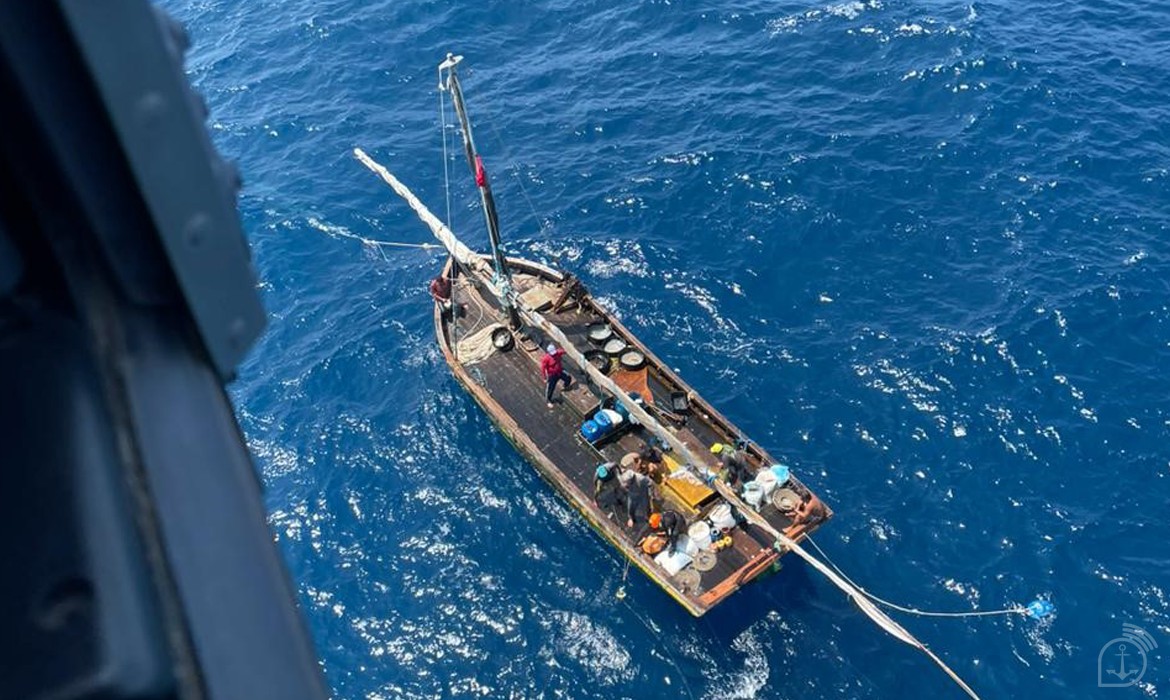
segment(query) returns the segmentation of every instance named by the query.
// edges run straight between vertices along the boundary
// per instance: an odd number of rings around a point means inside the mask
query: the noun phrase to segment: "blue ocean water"
[[[1049,597],[1058,613],[1041,623],[1020,617],[901,619],[986,697],[1157,697],[1170,673],[1170,559],[1164,522],[1170,491],[1170,310],[1170,7],[1162,3],[1077,0],[1071,3],[880,0],[833,2],[483,2],[307,0],[167,0],[194,37],[189,76],[210,103],[213,140],[244,172],[241,211],[272,323],[231,390],[267,490],[267,503],[335,698],[813,698],[960,697],[925,658],[879,631],[800,561],[697,621],[635,573],[621,603],[622,562],[535,474],[452,379],[434,343],[425,284],[442,260],[433,250],[367,247],[353,237],[425,243],[428,232],[349,152],[363,146],[446,216],[436,66],[448,51],[465,54],[463,81],[511,253],[572,267],[623,320],[755,440],[787,460],[837,511],[816,541],[858,583],[888,599],[931,610],[997,609]],[[1136,689],[1098,689],[1098,654],[1126,623],[1139,625],[1159,642]],[[453,159],[452,227],[475,246],[487,242],[465,165]]]

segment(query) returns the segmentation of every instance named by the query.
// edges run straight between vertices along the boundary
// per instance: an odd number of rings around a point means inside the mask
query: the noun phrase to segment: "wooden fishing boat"
[[[467,306],[463,316],[450,315],[437,308],[434,318],[436,336],[451,371],[502,432],[572,506],[611,544],[691,613],[701,615],[741,587],[773,569],[781,553],[772,535],[731,508],[734,526],[714,512],[728,502],[702,478],[691,473],[654,435],[639,425],[593,442],[582,436],[582,425],[611,397],[583,372],[573,373],[580,380],[548,410],[539,364],[551,335],[531,325],[514,334],[501,323],[492,328],[513,337],[513,346],[469,365],[460,360],[459,341],[476,334],[475,319],[499,318],[506,311],[456,264],[449,264],[443,271],[456,281],[455,303]],[[621,366],[622,357],[604,356],[611,377],[619,387],[638,393],[653,414],[661,415],[677,438],[699,455],[711,455],[706,470],[719,474],[721,465],[708,446],[739,441],[742,433],[591,297],[579,280],[534,262],[509,258],[505,261],[517,292],[550,308],[542,313],[582,353],[593,350],[589,329],[609,327],[613,338],[626,342],[625,357],[637,352],[645,359],[636,370]],[[639,548],[640,522],[632,528],[594,501],[594,479],[599,463],[619,463],[626,454],[654,451],[664,468],[657,473],[658,506],[686,515],[689,525],[701,521],[710,533],[726,529],[731,545],[714,549],[712,540],[682,544],[693,560],[676,572]],[[829,508],[789,471],[784,485],[774,476],[757,512],[797,542],[831,516]],[[750,442],[742,449],[753,473],[770,470],[777,460]],[[686,528],[697,536],[705,527]]]
[[[480,193],[492,251],[481,255],[469,250],[389,173],[358,149],[356,156],[401,193],[452,254],[440,274],[451,283],[451,306],[435,304],[434,327],[438,343],[455,377],[503,433],[555,489],[620,553],[696,617],[703,614],[740,588],[778,568],[779,557],[831,517],[832,511],[794,475],[714,408],[614,316],[595,301],[579,278],[539,263],[503,256],[490,181],[475,146],[455,68],[460,58],[449,56],[440,67],[440,87],[449,92],[461,125],[465,153]],[[686,518],[686,527],[675,546],[652,555],[642,545],[646,522],[629,523],[627,513],[610,501],[603,505],[594,498],[598,466],[619,471],[624,456],[641,453],[654,483],[654,510],[672,510]],[[548,405],[539,365],[549,343],[563,348],[575,385]],[[739,465],[746,468],[733,485],[720,457],[710,449],[717,444],[738,450]]]
[[[745,585],[778,568],[778,559],[788,551],[798,556],[844,594],[883,631],[926,655],[973,700],[979,695],[934,652],[878,607],[884,605],[909,613],[947,616],[1027,614],[1038,619],[1051,613],[1051,605],[1042,600],[1005,610],[938,613],[896,606],[871,595],[803,547],[801,542],[832,516],[832,510],[783,465],[741,435],[740,431],[591,297],[580,279],[540,263],[504,256],[489,179],[473,140],[455,67],[462,58],[449,55],[439,66],[440,89],[450,93],[461,127],[464,150],[480,194],[491,247],[490,255],[472,252],[392,174],[357,147],[353,153],[409,204],[451,255],[438,278],[451,283],[445,300],[435,305],[434,326],[438,343],[452,372],[500,430],[598,533],[693,615],[700,616]],[[594,497],[599,464],[621,473],[619,464],[635,454],[652,466],[656,508],[686,522],[676,547],[654,552],[645,547],[643,523],[633,523],[610,501]],[[576,370],[576,388],[565,392],[557,403],[546,403],[545,382],[539,370],[548,343],[559,346]],[[736,455],[733,474],[722,470],[715,445]]]

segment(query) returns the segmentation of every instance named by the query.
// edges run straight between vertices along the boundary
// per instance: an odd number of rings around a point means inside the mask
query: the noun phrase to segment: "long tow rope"
[[[734,506],[750,521],[775,538],[777,549],[791,551],[806,561],[842,591],[868,617],[891,636],[921,651],[941,669],[972,699],[980,700],[975,691],[929,648],[881,610],[858,588],[847,581],[746,505],[732,489],[717,479],[686,445],[633,401],[625,407],[646,428],[670,445],[676,454],[684,457],[687,467],[710,484],[724,499]],[[499,296],[509,292],[492,283],[491,269],[483,259],[460,242],[451,230],[435,217],[407,187],[358,147],[353,151],[356,158],[382,179],[403,198],[455,258],[480,277],[486,287]],[[615,397],[624,396],[624,392],[610,379],[590,364],[562,332],[538,313],[523,306],[513,292],[513,305],[525,321],[545,332],[563,348],[570,359],[589,375],[594,382]]]
[[[1026,615],[1031,614],[1028,607],[1022,606],[993,610],[951,611],[929,611],[904,606],[885,600],[866,590],[851,579],[843,572],[813,540],[810,534],[804,538],[834,570],[869,599],[883,606],[908,614],[926,617],[960,618],[1019,614]]]

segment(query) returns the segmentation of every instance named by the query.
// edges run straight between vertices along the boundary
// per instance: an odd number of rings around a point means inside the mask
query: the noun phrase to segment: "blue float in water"
[[[1046,617],[1055,612],[1055,607],[1049,600],[1037,599],[1026,606],[1026,612],[1028,616],[1038,620]]]

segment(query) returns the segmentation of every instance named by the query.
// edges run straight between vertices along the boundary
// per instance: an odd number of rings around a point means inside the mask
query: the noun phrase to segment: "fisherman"
[[[555,344],[549,344],[546,349],[546,353],[541,359],[540,363],[541,375],[546,381],[546,402],[549,409],[553,408],[552,397],[558,382],[563,382],[563,391],[567,391],[573,386],[573,381],[570,375],[564,370],[561,358],[565,353],[564,349],[556,347]]]
[[[727,444],[717,442],[711,446],[710,452],[720,458],[726,474],[726,479],[730,484],[735,485],[740,482],[745,482],[751,478],[752,474],[742,450]]]
[[[638,452],[629,452],[622,459],[620,463],[623,469],[632,470],[647,476],[656,483],[660,482],[664,476],[661,461],[661,454],[650,445],[646,445]]]
[[[675,552],[679,536],[687,526],[685,517],[676,511],[668,509],[660,513],[651,514],[647,525],[639,535],[639,541],[652,534],[660,534],[667,539],[667,548],[671,555]]]
[[[435,303],[439,305],[443,314],[450,315],[453,309],[452,300],[452,285],[450,279],[441,273],[430,281],[429,292]]]
[[[618,466],[611,461],[598,466],[595,471],[594,478],[594,501],[609,517],[613,518],[624,499],[624,489],[617,477]]]
[[[621,458],[620,465],[623,470],[636,471],[644,473],[641,456],[638,452],[629,452]]]
[[[666,475],[663,463],[662,453],[654,447],[652,443],[648,443],[643,446],[639,452],[640,464],[641,464],[643,473],[647,474],[655,483],[660,483]]]
[[[636,524],[648,522],[651,508],[653,482],[646,475],[634,470],[622,470],[619,475],[619,479],[626,490],[627,508],[627,528],[634,528]]]

